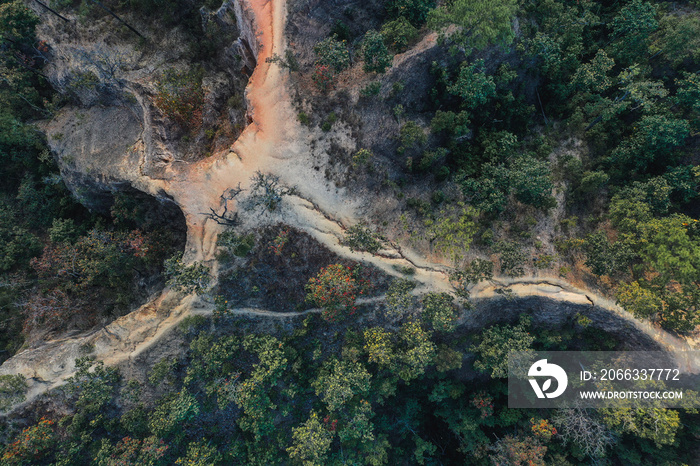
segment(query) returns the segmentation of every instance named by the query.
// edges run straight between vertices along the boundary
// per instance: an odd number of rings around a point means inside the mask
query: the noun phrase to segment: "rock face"
[[[127,174],[139,171],[140,156],[134,148],[142,134],[142,113],[140,107],[100,107],[97,106],[85,109],[65,109],[53,120],[44,126],[53,153],[57,157],[64,181],[78,200],[90,209],[105,212],[110,206],[112,193],[131,186],[134,177]]]
[[[42,125],[69,188],[91,209],[102,209],[110,194],[125,187],[133,187],[166,202],[172,199],[164,195],[167,181],[181,176],[184,165],[216,151],[226,150],[246,125],[244,88],[248,78],[240,71],[245,62],[238,38],[242,37],[247,45],[250,70],[254,69],[258,45],[254,28],[254,16],[236,0],[227,0],[215,11],[201,10],[204,31],[216,30],[214,58],[206,63],[202,84],[205,95],[202,110],[203,128],[188,132],[162,114],[153,104],[157,81],[166,70],[188,71],[199,65],[191,60],[188,39],[177,27],[157,35],[150,31],[147,45],[140,47],[115,35],[110,18],[99,18],[89,23],[77,20],[66,23],[40,9],[35,10],[43,19],[36,33],[50,45],[49,61],[44,71],[53,87],[72,103],[62,108],[52,120]],[[138,28],[145,32],[150,30],[145,26]]]
[[[228,6],[232,6],[236,18],[240,36],[237,42],[237,50],[242,59],[245,70],[252,74],[257,65],[257,60],[260,50],[260,45],[258,37],[258,28],[253,10],[246,5],[245,2],[237,0],[229,0],[221,7]]]

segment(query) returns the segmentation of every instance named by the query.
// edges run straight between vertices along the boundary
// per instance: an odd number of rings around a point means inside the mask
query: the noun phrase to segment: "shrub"
[[[315,67],[314,72],[312,79],[314,83],[319,90],[323,92],[327,92],[335,87],[335,74],[332,70],[328,65],[317,64]]]
[[[227,230],[219,235],[217,242],[217,246],[224,248],[227,254],[232,254],[239,257],[245,257],[253,248],[255,244],[255,237],[253,234],[241,235],[237,234],[232,230]]]
[[[14,404],[24,401],[25,397],[25,393],[28,387],[24,376],[20,374],[15,375],[0,375],[0,411],[6,411]]]
[[[197,131],[202,125],[202,108],[204,101],[204,92],[201,85],[201,73],[192,71],[184,72],[169,70],[155,83],[156,93],[154,100],[155,105],[162,111],[165,116],[191,131]]]
[[[350,40],[351,36],[349,27],[341,20],[336,20],[330,32],[331,37],[335,36],[337,39],[345,42]]]
[[[401,127],[399,138],[400,144],[397,151],[400,155],[411,149],[417,149],[424,145],[427,141],[427,136],[424,130],[416,123],[412,121],[409,121]]]
[[[526,260],[526,257],[519,245],[514,242],[501,242],[497,244],[495,249],[500,253],[501,273],[506,275],[515,277],[525,275],[524,265]]]
[[[70,277],[70,288],[83,290],[91,286],[107,285],[116,288],[128,288],[135,260],[147,256],[146,242],[141,232],[135,231],[128,233],[114,233],[95,229],[73,243],[50,244],[45,247],[42,256],[31,261],[31,265],[40,277],[49,280],[58,277]]]
[[[323,122],[321,126],[322,131],[326,132],[330,131],[337,120],[337,116],[335,112],[331,112]]]
[[[380,250],[383,246],[381,238],[379,238],[368,228],[358,224],[347,229],[342,243],[348,246],[353,251],[366,251],[373,254]]]
[[[194,293],[198,295],[203,294],[208,289],[211,278],[209,267],[199,262],[195,262],[190,265],[186,265],[182,262],[181,257],[176,255],[165,261],[164,265],[165,269],[165,273],[169,278],[167,284],[175,290],[183,292],[187,294]]]
[[[268,250],[277,256],[281,256],[285,246],[289,242],[290,238],[290,232],[288,228],[283,228],[278,234],[270,243],[268,247]]]
[[[349,67],[350,65],[350,57],[346,42],[344,41],[338,40],[337,36],[332,36],[314,45],[314,52],[316,55],[316,65],[326,66],[336,72],[340,72]]]
[[[478,216],[478,212],[471,207],[459,202],[453,209],[446,208],[441,210],[435,219],[426,219],[424,222],[427,231],[428,239],[437,251],[447,255],[456,260],[462,256],[469,248],[477,229],[475,220]]]
[[[360,91],[360,95],[367,98],[379,95],[381,89],[381,85],[379,81],[374,81],[366,86]]]
[[[470,264],[462,270],[454,272],[450,275],[450,279],[457,282],[456,288],[456,292],[458,296],[465,299],[469,297],[469,292],[467,288],[471,284],[476,284],[485,280],[491,280],[493,276],[493,262],[486,260],[477,258],[477,259],[472,260]]]
[[[355,155],[353,155],[352,163],[355,168],[359,167],[359,166],[368,164],[370,160],[374,154],[370,150],[362,148],[363,149],[358,150]]]
[[[298,120],[302,125],[309,126],[311,125],[311,121],[310,117],[303,111],[298,114]]]
[[[393,57],[389,52],[384,42],[384,38],[381,33],[374,30],[370,30],[366,34],[363,40],[362,47],[362,52],[364,61],[363,70],[368,73],[372,72],[385,73],[386,69],[391,67]]]
[[[381,28],[381,34],[385,37],[385,42],[390,49],[395,52],[400,53],[405,51],[410,43],[418,36],[418,30],[403,16],[400,17],[392,21],[385,23]]]

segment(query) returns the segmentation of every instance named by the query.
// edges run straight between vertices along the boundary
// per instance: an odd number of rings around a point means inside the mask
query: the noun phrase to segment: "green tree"
[[[213,445],[202,442],[190,442],[187,447],[186,456],[179,458],[175,462],[176,465],[189,466],[213,466],[223,464],[223,456]]]
[[[587,63],[581,64],[572,78],[571,85],[576,90],[594,93],[601,93],[610,88],[613,84],[613,80],[608,74],[613,68],[615,64],[614,60],[608,56],[604,50],[598,50],[593,59]]]
[[[415,283],[409,280],[399,278],[392,280],[386,294],[386,300],[387,314],[394,318],[400,318],[411,310],[413,303],[413,298],[410,291],[415,287]]]
[[[670,61],[675,65],[679,65],[684,59],[693,59],[697,60],[700,56],[700,16],[696,13],[683,13],[679,14],[668,14],[661,18],[659,31],[651,47],[652,51],[658,50]]]
[[[371,72],[384,73],[386,69],[391,67],[393,58],[386,46],[384,36],[375,30],[369,30],[364,37],[361,48],[364,62],[363,68],[365,72],[369,73]]]
[[[566,95],[565,88],[561,85],[576,69],[580,63],[580,58],[585,52],[590,43],[589,34],[590,28],[600,24],[600,18],[593,12],[598,10],[598,4],[586,1],[573,4],[554,0],[542,0],[536,4],[534,13],[538,26],[533,37],[524,39],[525,44],[530,55],[538,58],[541,64],[541,71],[553,81],[552,89],[554,95],[560,98]]]
[[[700,283],[700,240],[688,230],[690,226],[697,223],[697,220],[681,215],[674,215],[663,219],[654,219],[645,225],[644,232],[642,237],[640,254],[643,262],[650,269],[657,273],[664,282],[675,280],[682,283]]]
[[[309,419],[299,426],[292,429],[293,445],[286,449],[291,459],[298,463],[310,466],[322,466],[326,464],[327,457],[334,435],[320,420],[319,415],[313,411],[310,414]]]
[[[654,292],[648,289],[641,287],[637,280],[630,283],[621,283],[616,290],[616,299],[618,304],[638,318],[650,319],[662,311],[663,302]]]
[[[468,111],[462,111],[458,113],[447,111],[438,110],[433,118],[431,122],[431,129],[433,133],[445,132],[456,138],[460,138],[470,133],[469,126],[470,123]]]
[[[413,26],[418,27],[422,26],[425,22],[431,9],[432,9],[435,4],[435,0],[389,0],[385,6],[387,12],[391,18],[398,18],[403,17],[407,19]]]
[[[235,401],[239,408],[243,410],[243,415],[238,418],[238,423],[241,429],[251,433],[257,443],[268,437],[274,432],[277,405],[272,401],[272,397],[276,395],[275,388],[288,364],[288,360],[285,356],[282,343],[276,338],[269,336],[248,335],[244,340],[243,345],[246,350],[258,356],[259,360],[249,376],[237,385]]]
[[[6,272],[19,267],[26,267],[32,258],[41,252],[41,244],[38,238],[28,230],[19,225],[19,220],[16,213],[7,206],[0,206],[0,272]]]
[[[512,158],[505,164],[494,165],[490,163],[483,167],[483,174],[479,179],[463,178],[460,182],[464,194],[480,209],[487,212],[500,212],[505,209],[508,199],[511,195],[520,202],[546,210],[555,206],[556,202],[552,194],[554,186],[549,164],[545,161],[536,159],[529,154]]]
[[[693,73],[682,73],[682,79],[678,78],[676,80],[678,87],[676,98],[678,102],[690,111],[700,115],[700,75]]]
[[[601,413],[603,422],[611,429],[621,433],[631,433],[640,438],[652,440],[655,444],[657,448],[673,444],[677,433],[681,426],[679,414],[678,410],[659,408],[645,408],[641,409],[629,408],[620,408],[616,409],[603,409]]]
[[[431,325],[434,330],[441,332],[452,332],[456,327],[458,316],[453,301],[453,297],[447,293],[428,293],[422,300],[423,315],[425,320]]]
[[[158,437],[166,437],[182,427],[182,425],[190,422],[198,416],[200,412],[200,407],[199,403],[193,395],[186,390],[182,390],[160,400],[161,402],[154,412],[150,420],[149,425],[150,430]]]
[[[0,4],[0,37],[16,41],[21,40],[26,42],[30,42],[34,36],[35,27],[39,24],[39,19],[33,11],[28,8],[19,0],[13,0],[11,1],[5,1]]]
[[[429,26],[434,29],[440,29],[452,25],[457,25],[458,29],[454,36],[457,42],[464,47],[480,49],[490,44],[506,45],[511,43],[514,37],[512,26],[513,18],[517,10],[517,2],[513,0],[500,0],[496,1],[478,0],[456,0],[438,7],[430,13]]]
[[[471,64],[464,63],[461,67],[459,74],[455,82],[448,87],[448,91],[453,94],[462,98],[462,106],[467,109],[473,109],[485,104],[496,95],[496,85],[493,77],[485,74],[484,69],[484,62],[482,58]]]
[[[373,327],[364,330],[364,349],[367,353],[369,362],[376,364],[380,367],[388,367],[392,365],[396,357],[394,346],[392,339],[391,334],[381,327]]]
[[[70,421],[70,429],[74,435],[89,427],[96,428],[104,424],[107,420],[104,414],[109,408],[113,407],[114,398],[120,377],[118,369],[111,367],[106,367],[102,361],[97,361],[92,357],[84,357],[75,359],[76,372],[67,382],[67,391],[73,398],[77,413]]]
[[[645,115],[634,128],[634,132],[630,138],[623,140],[621,144],[613,150],[607,162],[619,170],[618,177],[628,176],[628,170],[633,170],[639,173],[645,173],[653,164],[660,163],[666,165],[674,161],[673,153],[674,149],[682,145],[690,133],[690,126],[687,120],[661,115]]]
[[[366,445],[371,447],[375,437],[373,432],[374,428],[371,419],[374,415],[371,405],[367,400],[360,400],[352,410],[348,418],[347,422],[344,422],[338,432],[338,437],[343,444],[348,446],[361,447]]]
[[[508,353],[513,352],[531,352],[535,337],[529,331],[531,321],[528,316],[522,315],[519,320],[517,325],[495,325],[484,331],[480,337],[478,344],[472,345],[471,350],[477,354],[477,358],[474,363],[474,367],[479,371],[488,373],[493,378],[506,378],[508,374]]]
[[[646,56],[652,34],[658,27],[656,7],[651,3],[640,0],[633,0],[622,8],[613,20],[611,24],[613,30],[612,35],[615,39],[613,46],[614,55],[624,63],[630,63]]]
[[[441,210],[435,219],[426,219],[424,222],[429,241],[438,252],[445,254],[456,260],[462,256],[469,248],[477,229],[475,220],[478,216],[478,212],[473,208],[463,203],[459,203],[453,208],[445,208]]]
[[[641,190],[632,188],[623,190],[612,197],[609,208],[608,215],[614,227],[624,233],[639,234],[641,226],[652,219],[651,207],[646,201],[646,194]]]
[[[551,177],[551,170],[546,162],[527,156],[515,158],[509,165],[507,169],[501,166],[496,169],[495,175],[502,180],[502,185],[511,186],[514,197],[521,202],[540,208],[545,209],[551,208],[555,205],[555,201],[552,195],[552,191],[554,186]]]
[[[316,55],[316,65],[328,67],[336,72],[340,72],[349,67],[350,65],[350,55],[345,41],[338,40],[337,36],[331,36],[318,43],[314,47],[314,52]]]
[[[629,284],[621,285],[618,289],[618,300],[622,306],[639,317],[656,317],[665,328],[683,332],[692,330],[700,321],[700,242],[693,233],[698,221],[689,217],[677,214],[662,218],[651,218],[649,205],[639,199],[645,194],[638,189],[628,191],[625,196],[616,194],[611,205],[611,216],[613,223],[623,234],[623,240],[640,259],[638,264],[633,267],[635,276],[643,277]]]
[[[427,366],[433,362],[436,354],[436,347],[430,338],[430,333],[423,329],[419,322],[414,321],[403,324],[399,331],[399,346],[400,350],[397,353],[400,359],[400,364],[397,371],[397,375],[407,383],[423,375]]]
[[[335,358],[326,363],[320,373],[319,377],[313,383],[316,393],[326,405],[328,410],[332,412],[340,409],[350,402],[356,396],[365,396],[369,393],[371,375],[367,371],[363,365],[357,362],[347,361],[339,361]]]
[[[493,452],[491,458],[493,464],[497,465],[520,466],[546,466],[544,459],[547,451],[547,447],[543,446],[537,439],[529,436],[521,437],[506,435],[505,437],[496,442],[492,449]]]
[[[403,16],[397,17],[397,19],[387,22],[381,27],[380,31],[389,49],[396,53],[402,53],[408,48],[409,44],[415,40],[418,34],[418,30]]]
[[[611,275],[623,272],[628,267],[635,256],[630,247],[627,243],[619,241],[611,244],[603,231],[597,231],[586,237],[583,248],[586,255],[586,265],[591,268],[593,273],[597,275]]]
[[[399,140],[400,144],[397,150],[398,154],[404,154],[408,151],[410,153],[414,153],[422,148],[427,141],[427,136],[423,128],[413,121],[408,121],[400,128]]]

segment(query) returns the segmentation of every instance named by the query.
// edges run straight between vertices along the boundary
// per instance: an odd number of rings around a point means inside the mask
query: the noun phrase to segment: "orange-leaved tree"
[[[332,264],[320,270],[316,277],[311,277],[306,285],[307,296],[306,300],[323,308],[323,316],[326,320],[333,321],[346,315],[352,315],[356,309],[355,304],[358,297],[367,291],[367,281],[361,277],[359,267],[350,267],[339,264]]]

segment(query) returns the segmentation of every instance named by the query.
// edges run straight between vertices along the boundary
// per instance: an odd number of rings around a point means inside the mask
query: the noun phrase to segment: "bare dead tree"
[[[593,459],[605,457],[607,447],[615,443],[615,438],[613,434],[604,424],[589,413],[585,408],[575,407],[576,408],[559,409],[552,417],[552,421],[559,429],[559,434],[565,443],[572,442],[578,446],[584,454]]]
[[[259,207],[270,212],[276,210],[282,200],[283,196],[297,194],[297,187],[288,187],[281,184],[279,177],[271,174],[267,174],[257,171],[252,178],[251,192],[248,201],[247,210],[253,210]]]
[[[99,46],[89,52],[81,49],[76,51],[82,64],[88,68],[93,68],[105,82],[117,85],[119,88],[123,87],[123,81],[118,77],[122,72],[132,67],[135,60],[133,55],[111,47]]]
[[[218,224],[228,226],[236,226],[239,222],[237,212],[232,214],[229,211],[229,207],[228,202],[235,199],[243,190],[239,183],[236,188],[230,188],[226,190],[221,194],[220,198],[223,205],[223,211],[220,215],[214,208],[210,208],[211,213],[204,213],[208,218],[213,220]]]

